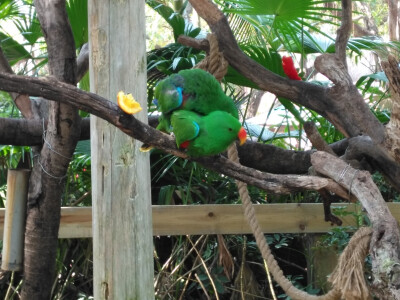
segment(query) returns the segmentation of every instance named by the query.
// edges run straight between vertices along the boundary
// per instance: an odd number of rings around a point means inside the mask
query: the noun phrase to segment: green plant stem
[[[11,299],[11,295],[10,297],[11,291],[14,289],[12,288],[14,277],[14,270],[11,274],[10,282],[8,287],[7,292],[5,296],[5,300]]]
[[[206,272],[214,291],[216,299],[219,300],[218,292],[216,288],[215,284],[210,273],[209,272],[207,267],[203,259],[197,249],[194,245],[188,235],[187,237],[189,241],[192,245],[202,264],[205,271]],[[197,275],[198,274],[195,274],[196,278],[200,281],[199,282],[203,289],[204,289],[203,285],[202,284]]]

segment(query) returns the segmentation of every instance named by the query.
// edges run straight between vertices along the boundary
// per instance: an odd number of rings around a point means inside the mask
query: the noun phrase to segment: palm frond
[[[178,13],[168,6],[156,0],[146,0],[146,4],[150,6],[152,8],[164,18],[171,27],[173,31],[175,42],[179,36],[179,35],[184,34],[185,30],[185,19]]]
[[[31,54],[24,48],[24,46],[19,43],[15,40],[9,36],[1,32],[0,33],[0,44],[3,50],[5,55],[11,66],[13,65],[22,59],[27,59],[32,58]]]
[[[319,29],[319,23],[330,24],[334,26],[338,25],[338,18],[336,14],[337,8],[330,7],[326,7],[325,4],[338,1],[334,0],[316,1],[318,0],[279,0],[266,2],[261,0],[242,0],[222,1],[217,2],[222,6],[224,12],[230,15],[238,15],[249,24],[255,28],[253,33],[260,34],[264,37],[257,41],[266,41],[274,50],[283,50],[292,51],[293,44],[299,50],[303,44],[302,31],[315,32],[328,37],[330,35]],[[249,29],[247,33],[252,33]]]
[[[66,8],[69,20],[70,20],[71,27],[73,34],[75,43],[75,47],[78,48],[82,47],[84,44],[88,42],[88,0],[69,0],[67,3]]]
[[[13,19],[13,18],[21,16],[21,12],[20,9],[21,5],[18,1],[10,0],[2,0],[4,1],[0,1],[0,20],[2,20]]]
[[[283,71],[282,64],[281,56],[274,50],[263,47],[250,45],[241,45],[241,49],[251,58],[269,70],[273,72],[282,76],[285,76]],[[254,88],[258,88],[255,84],[231,67],[229,67],[225,79],[226,81],[237,85],[249,87]]]

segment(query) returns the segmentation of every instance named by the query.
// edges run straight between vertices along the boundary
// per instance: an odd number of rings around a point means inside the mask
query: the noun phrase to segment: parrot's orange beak
[[[240,143],[239,142],[240,146],[244,144],[246,142],[247,138],[247,134],[244,128],[242,126],[241,129],[239,131],[238,136]]]

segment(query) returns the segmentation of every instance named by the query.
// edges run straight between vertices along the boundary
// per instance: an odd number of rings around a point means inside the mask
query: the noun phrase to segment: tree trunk
[[[34,156],[34,165],[30,180],[25,238],[24,271],[24,283],[21,299],[49,299],[55,275],[55,264],[60,216],[61,198],[64,189],[67,169],[80,134],[80,119],[77,109],[61,103],[52,102],[49,107],[49,117],[47,130],[44,134],[45,142],[43,148]],[[76,59],[74,41],[65,10],[65,1],[59,0],[35,0],[35,4],[38,17],[48,46],[49,66],[49,73],[61,81],[75,84],[76,78]]]
[[[387,0],[389,8],[388,24],[389,32],[389,37],[391,41],[397,41],[398,39],[397,30],[398,32],[398,0]]]
[[[265,93],[264,91],[258,90],[254,90],[254,92],[249,100],[250,102],[247,113],[246,117],[247,119],[256,116],[259,106],[261,102],[262,97]]]
[[[139,143],[102,119],[92,116],[91,121],[93,228],[94,299],[154,299],[153,276],[153,259],[150,172],[149,154],[139,151]],[[133,94],[134,98],[141,102],[143,110],[134,116],[147,122],[145,27],[144,1],[93,1],[89,2],[90,48],[90,69],[91,91],[115,101],[118,91],[122,90]]]

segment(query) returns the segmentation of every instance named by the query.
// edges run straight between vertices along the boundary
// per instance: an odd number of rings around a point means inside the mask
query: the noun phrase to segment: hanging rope
[[[246,183],[236,180],[236,182],[244,210],[244,214],[248,222],[256,241],[258,247],[263,258],[267,265],[270,272],[277,283],[278,283],[288,296],[295,300],[337,300],[341,299],[352,300],[356,300],[369,299],[369,291],[364,278],[364,261],[368,253],[369,246],[372,233],[372,229],[367,227],[362,227],[355,233],[347,246],[339,258],[338,264],[329,279],[333,287],[327,294],[321,296],[311,295],[303,291],[296,288],[284,275],[277,262],[272,254],[255,214],[255,210],[252,204]],[[213,33],[207,36],[210,46],[210,51],[206,58],[194,67],[203,69],[215,76],[218,81],[221,81],[227,71],[228,64],[223,55],[219,50],[217,38]],[[235,142],[228,149],[228,158],[234,162],[240,164],[237,150]]]
[[[205,70],[212,74],[220,82],[227,72],[228,66],[229,65],[227,61],[219,50],[217,38],[214,34],[208,34],[207,36],[210,46],[210,50],[208,55],[194,67]]]

